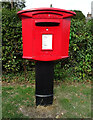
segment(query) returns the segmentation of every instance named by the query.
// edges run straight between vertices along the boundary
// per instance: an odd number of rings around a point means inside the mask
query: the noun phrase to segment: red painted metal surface
[[[23,58],[36,60],[43,61],[49,61],[56,60],[68,57],[69,46],[69,42],[70,26],[70,19],[73,15],[77,15],[74,12],[66,10],[54,8],[40,8],[36,9],[24,10],[18,12],[19,17],[22,19],[22,29],[23,47]]]

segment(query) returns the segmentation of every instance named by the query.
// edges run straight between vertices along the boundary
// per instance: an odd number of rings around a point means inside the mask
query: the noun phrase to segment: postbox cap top
[[[76,13],[72,11],[67,10],[58,8],[31,8],[33,9],[29,9],[18,11],[17,14],[20,15],[24,13],[32,12],[32,13],[36,12],[40,13],[39,12],[46,11],[50,11],[53,12],[51,11],[60,12],[60,14],[61,14],[65,13],[66,15],[66,13],[69,14],[72,16],[76,15]],[[67,16],[70,17],[69,15]]]

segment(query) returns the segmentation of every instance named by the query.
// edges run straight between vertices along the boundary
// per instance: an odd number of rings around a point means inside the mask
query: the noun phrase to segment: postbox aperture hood
[[[76,15],[76,13],[72,11],[62,9],[56,8],[34,8],[32,9],[22,10],[17,13],[20,18],[23,17],[29,17],[33,18],[34,15],[45,14],[49,13],[47,14],[51,13],[49,14],[54,14],[59,15],[59,19],[60,17],[63,18],[71,17],[75,15]],[[58,16],[57,15],[57,17],[58,17]]]

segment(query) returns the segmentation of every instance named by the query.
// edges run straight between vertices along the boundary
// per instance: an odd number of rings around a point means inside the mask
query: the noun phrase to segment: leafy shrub
[[[76,16],[73,16],[73,19],[76,19],[80,20],[85,19],[85,15],[81,12],[83,11],[76,10],[72,10],[76,13]]]
[[[91,22],[93,21],[88,21],[86,24],[86,22],[82,20],[83,21],[72,19],[71,24],[70,37],[69,54],[70,57],[65,59],[64,60],[65,61],[64,64],[62,67],[62,69],[60,68],[63,61],[63,59],[60,64],[60,60],[59,62],[55,67],[55,73],[57,78],[57,79],[61,79],[63,77],[60,75],[60,71],[63,71],[62,75],[63,75],[68,71],[67,75],[68,74],[70,73],[70,76],[72,71],[72,77],[73,75],[76,76],[78,78],[82,79],[82,80],[88,77],[88,76],[92,76],[93,61],[92,60],[93,54],[92,56],[93,52],[93,47],[92,49],[93,41],[93,35],[91,29]],[[59,72],[56,72],[57,70],[57,68]],[[60,78],[57,77],[59,75]],[[65,62],[67,61],[68,59],[68,62]],[[69,71],[70,69],[71,71],[71,72]],[[60,69],[62,70],[59,70]]]
[[[91,21],[91,31],[93,35],[93,18],[89,21]]]
[[[3,51],[2,56],[3,66],[3,70],[7,72],[11,72],[20,71],[20,70],[22,66],[22,61],[20,52],[21,54],[22,52],[22,29],[21,22],[16,14],[16,10],[11,10],[11,11],[7,9],[2,9],[2,45],[3,45],[2,49]]]
[[[87,75],[91,75],[92,73],[91,68],[92,70],[91,66],[92,68],[92,55],[93,51],[92,47],[93,41],[93,36],[91,32],[91,21],[88,21],[87,23],[84,21],[75,21],[72,19],[71,31],[70,42],[70,55],[71,53],[70,57],[71,55],[70,64],[72,60],[74,64],[75,62],[75,66],[74,68],[77,74],[78,72],[79,74],[79,76],[85,77]]]

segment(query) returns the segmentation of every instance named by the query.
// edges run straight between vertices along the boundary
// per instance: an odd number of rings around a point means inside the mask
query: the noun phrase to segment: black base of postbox
[[[54,70],[54,62],[52,61],[37,61],[36,64],[36,90],[35,88],[36,92],[35,90],[36,98],[36,103],[37,107],[38,105],[42,105],[46,106],[52,104],[53,102],[53,84]]]
[[[53,96],[49,97],[40,97],[36,96],[36,106],[41,105],[43,106],[52,105],[53,101]]]

